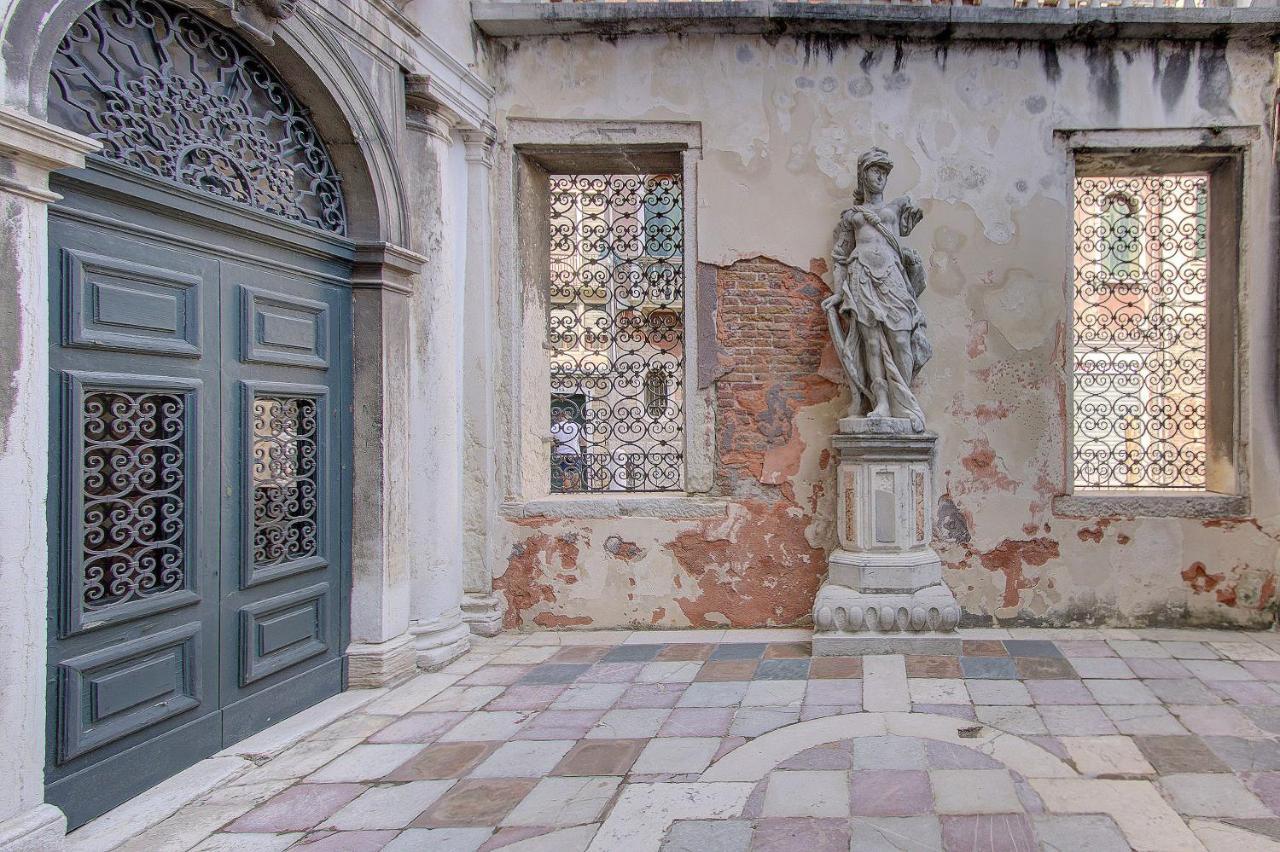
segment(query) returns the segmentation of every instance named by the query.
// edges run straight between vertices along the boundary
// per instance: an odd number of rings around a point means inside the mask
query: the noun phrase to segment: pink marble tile
[[[518,684],[509,687],[506,691],[486,705],[486,710],[544,710],[565,691],[568,685],[522,685]]]
[[[933,812],[933,797],[928,775],[925,771],[909,770],[868,770],[851,772],[851,813],[860,816],[907,816]]]
[[[1094,697],[1079,680],[1057,679],[1048,680],[1029,680],[1025,682],[1034,703],[1040,705],[1087,705],[1096,704]]]
[[[1114,650],[1104,640],[1078,640],[1076,641],[1058,641],[1054,643],[1066,657],[1084,658],[1113,657],[1117,656]]]
[[[540,740],[565,739],[574,740],[583,738],[586,734],[605,713],[603,709],[589,710],[545,710],[537,715],[512,738],[516,740],[536,739]]]
[[[1219,681],[1217,682],[1208,682],[1207,686],[1215,693],[1220,696],[1231,700],[1238,704],[1249,705],[1264,705],[1273,706],[1280,705],[1280,693],[1276,692],[1268,683],[1256,681]]]
[[[659,737],[695,737],[726,736],[733,718],[734,708],[675,708],[657,733]]]
[[[639,674],[645,664],[628,662],[605,663],[601,662],[594,665],[577,679],[577,683],[624,683],[633,682]]]
[[[948,852],[1037,852],[1037,843],[1031,826],[1026,816],[1021,814],[985,814],[981,815],[942,816],[941,822],[944,845]]]
[[[619,700],[615,706],[619,708],[631,709],[648,708],[670,708],[675,706],[685,690],[685,684],[679,683],[645,683],[631,685]]]
[[[1263,680],[1275,682],[1280,680],[1280,662],[1272,661],[1241,661],[1240,665],[1255,676]]]
[[[378,744],[393,743],[430,743],[469,715],[465,712],[422,713],[414,713],[404,716],[371,736],[367,742]]]
[[[224,830],[230,832],[251,832],[270,833],[308,830],[334,813],[366,790],[366,784],[300,784],[289,788],[240,817]]]

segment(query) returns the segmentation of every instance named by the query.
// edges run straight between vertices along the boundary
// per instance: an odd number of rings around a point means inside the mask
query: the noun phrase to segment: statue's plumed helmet
[[[893,164],[886,150],[877,147],[873,147],[861,155],[858,160],[857,173],[857,185],[854,192],[854,203],[860,205],[865,203],[865,183],[867,170],[873,166],[879,166],[884,168],[886,172],[892,170]]]
[[[863,174],[866,170],[872,166],[882,166],[887,172],[893,168],[893,164],[888,154],[885,150],[878,147],[874,147],[860,155],[858,162],[858,169],[859,175]]]

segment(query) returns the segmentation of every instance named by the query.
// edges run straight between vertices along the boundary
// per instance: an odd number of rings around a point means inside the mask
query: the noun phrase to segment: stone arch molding
[[[783,762],[810,748],[840,740],[882,736],[900,736],[934,740],[966,747],[983,754],[1028,778],[1079,778],[1074,768],[1043,748],[1017,736],[986,725],[974,736],[960,736],[960,731],[972,727],[972,723],[946,716],[915,713],[877,713],[871,712],[824,717],[779,728],[762,735],[723,756],[699,777],[702,782],[758,781]]]
[[[394,136],[377,111],[376,100],[336,37],[304,7],[281,19],[270,18],[272,42],[268,45],[253,23],[261,20],[261,3],[252,6],[260,12],[251,20],[245,20],[243,0],[172,0],[244,36],[276,70],[295,96],[308,107],[341,175],[347,198],[348,236],[359,243],[407,244],[409,216],[402,179],[395,166]],[[41,119],[46,119],[50,72],[58,46],[72,25],[96,0],[17,0],[3,22],[0,57],[3,61],[3,104]],[[288,3],[271,1],[268,8],[288,12]]]
[[[1083,776],[1074,766],[1027,739],[984,724],[976,733],[971,722],[947,716],[904,712],[862,712],[820,718],[777,728],[742,745],[717,760],[693,782],[659,782],[626,784],[607,818],[589,842],[588,852],[611,852],[622,847],[637,852],[657,852],[668,829],[675,820],[739,819],[755,786],[782,763],[808,749],[831,742],[877,736],[898,736],[939,741],[977,751],[1024,777],[1051,812],[1061,814],[1104,814],[1112,817],[1132,848],[1165,852],[1204,852],[1205,846],[1197,836],[1206,826],[1186,823],[1149,780]],[[1237,842],[1243,838],[1238,833],[1230,838]],[[1218,831],[1217,824],[1208,824],[1209,830]]]

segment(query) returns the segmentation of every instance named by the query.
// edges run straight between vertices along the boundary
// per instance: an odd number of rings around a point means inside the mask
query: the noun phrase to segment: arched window
[[[82,14],[63,39],[52,65],[49,110],[51,121],[103,143],[101,156],[116,163],[330,232],[346,234],[346,217],[339,177],[309,115],[270,66],[240,38],[191,11],[160,0],[101,0]]]

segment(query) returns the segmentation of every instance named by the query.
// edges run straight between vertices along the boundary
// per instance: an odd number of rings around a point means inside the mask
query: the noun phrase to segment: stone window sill
[[[1121,517],[1163,517],[1205,519],[1247,517],[1251,508],[1248,497],[1208,492],[1132,491],[1087,491],[1054,497],[1053,510],[1056,516],[1078,518]]]
[[[693,519],[725,517],[729,504],[727,500],[682,494],[635,494],[609,495],[591,494],[587,495],[557,495],[521,502],[509,502],[502,504],[500,511],[502,516],[510,518],[554,518],[587,519],[629,517],[652,518]]]

